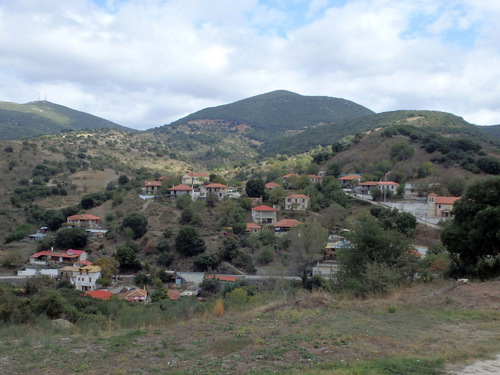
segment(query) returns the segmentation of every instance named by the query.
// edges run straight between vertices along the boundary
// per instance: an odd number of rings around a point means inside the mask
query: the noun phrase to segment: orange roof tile
[[[309,199],[311,198],[307,196],[302,194],[292,194],[294,195],[290,195],[285,198],[298,198]]]
[[[340,180],[350,180],[361,179],[362,177],[361,175],[355,174],[351,174],[353,175],[348,175],[341,177],[337,178]]]
[[[252,208],[252,210],[259,211],[277,211],[277,210],[273,208],[266,205],[262,205],[257,207]]]
[[[168,295],[171,301],[172,300],[178,300],[180,297],[181,292],[177,290],[168,290]]]
[[[212,183],[205,185],[205,188],[226,188],[229,186],[219,183]]]
[[[280,187],[281,185],[278,184],[273,182],[268,182],[270,183],[266,183],[265,186],[265,187],[269,189],[272,188]]]
[[[182,184],[179,185],[175,186],[167,190],[172,191],[191,191],[194,189],[186,185]]]
[[[437,196],[435,199],[435,204],[442,204],[453,205],[455,201],[459,200],[461,198],[459,197],[451,197]]]
[[[263,228],[259,225],[254,223],[246,223],[246,231],[250,231],[252,229],[260,229]]]
[[[288,228],[297,227],[301,222],[297,220],[293,219],[284,219],[279,221],[274,224],[274,227],[281,227]]]
[[[105,290],[93,290],[95,291],[90,291],[85,293],[83,296],[91,296],[91,297],[100,299],[105,300],[110,300],[112,295],[114,295],[110,292]]]
[[[162,185],[161,181],[145,181],[144,185],[147,187],[157,187]]]

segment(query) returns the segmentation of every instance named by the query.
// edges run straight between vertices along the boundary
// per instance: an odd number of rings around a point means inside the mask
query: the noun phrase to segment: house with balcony
[[[276,223],[277,219],[277,210],[273,208],[266,205],[260,205],[262,206],[255,207],[251,209],[252,213],[252,218],[255,224],[272,224]]]
[[[157,195],[157,194],[160,189],[162,185],[162,182],[160,181],[145,181],[144,184],[143,190],[145,195]]]
[[[92,291],[96,289],[97,280],[101,278],[101,266],[90,265],[89,266],[77,267],[65,267],[60,270],[61,278],[70,281],[74,285],[76,290],[85,291]]]
[[[81,214],[77,215],[73,215],[66,218],[67,220],[67,224],[69,224],[75,226],[79,226],[91,228],[97,228],[101,227],[101,225],[102,221],[100,217],[94,215],[88,214]]]
[[[228,186],[225,185],[220,183],[212,183],[205,185],[199,190],[203,189],[205,191],[205,195],[212,194],[214,195],[220,200],[227,196],[228,194]]]
[[[192,198],[194,189],[192,187],[182,184],[180,184],[169,189],[170,198],[175,200],[178,196],[189,194]]]

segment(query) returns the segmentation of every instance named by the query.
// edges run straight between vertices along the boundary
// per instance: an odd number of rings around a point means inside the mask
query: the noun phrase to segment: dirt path
[[[470,374],[479,375],[487,375],[500,374],[500,355],[495,358],[497,359],[489,360],[479,361],[460,369],[452,370],[446,373],[449,375],[472,375]]]

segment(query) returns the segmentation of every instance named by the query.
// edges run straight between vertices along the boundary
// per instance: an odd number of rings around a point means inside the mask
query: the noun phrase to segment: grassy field
[[[229,298],[225,300],[225,315],[215,316],[212,302],[179,301],[175,308],[153,313],[143,306],[137,306],[134,313],[108,325],[84,323],[67,328],[54,328],[50,321],[42,317],[31,326],[5,326],[0,328],[0,364],[3,374],[261,374],[450,374],[451,364],[462,364],[477,359],[489,358],[500,351],[500,281],[462,285],[448,292],[443,291],[452,283],[443,281],[396,292],[387,297],[361,300],[351,300],[321,292],[294,292],[277,284],[274,294],[257,295],[249,302]]]

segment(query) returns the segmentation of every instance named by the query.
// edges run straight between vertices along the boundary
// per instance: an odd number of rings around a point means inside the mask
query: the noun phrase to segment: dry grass
[[[130,330],[100,332],[97,328],[80,331],[34,333],[24,332],[23,337],[4,330],[0,344],[0,363],[4,364],[5,374],[55,374],[73,372],[88,374],[120,373],[124,369],[129,373],[196,374],[287,374],[292,373],[323,374],[361,374],[394,373],[436,374],[442,371],[442,363],[463,363],[500,352],[500,281],[488,283],[463,285],[447,293],[442,293],[449,282],[421,285],[394,293],[386,298],[372,298],[364,300],[351,300],[320,292],[311,293],[303,292],[285,298],[257,295],[261,302],[237,307],[238,311],[226,309],[223,317],[214,317],[213,308],[190,320],[142,327]],[[381,368],[394,368],[396,372],[381,372]],[[88,353],[93,353],[91,362]]]

